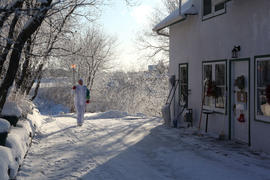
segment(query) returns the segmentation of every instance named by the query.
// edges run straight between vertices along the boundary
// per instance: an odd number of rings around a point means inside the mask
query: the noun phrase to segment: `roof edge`
[[[186,19],[187,15],[196,15],[198,14],[198,10],[195,6],[193,2],[193,0],[187,0],[183,5],[182,3],[181,8],[182,9],[178,8],[165,18],[152,29],[153,31],[158,32],[163,29],[167,27],[171,26]]]

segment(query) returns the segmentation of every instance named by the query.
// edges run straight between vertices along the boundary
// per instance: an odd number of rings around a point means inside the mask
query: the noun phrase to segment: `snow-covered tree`
[[[21,89],[26,77],[36,77],[31,79],[27,79],[28,85],[23,88],[23,92],[30,90],[25,90],[32,87],[34,80],[42,78],[42,70],[53,50],[63,50],[61,47],[56,45],[58,41],[63,41],[59,36],[70,31],[64,31],[66,23],[79,17],[83,17],[87,19],[92,20],[99,7],[104,4],[108,0],[68,0],[64,1],[48,0],[6,0],[0,2],[0,71],[1,76],[0,93],[0,113],[8,95],[9,91],[13,84],[15,79],[17,78],[16,84],[19,89]],[[32,63],[39,65],[32,67],[30,66],[32,56],[38,57],[39,63]],[[40,35],[43,31],[43,37],[48,40],[45,43],[37,38],[34,42],[33,39]],[[39,50],[37,54],[35,54],[35,49],[37,46]],[[124,0],[127,4],[131,3],[131,0]],[[42,46],[46,50],[42,51]],[[42,28],[43,25],[46,26]]]
[[[169,37],[167,36],[163,36],[159,35],[155,32],[152,31],[153,27],[159,23],[163,19],[179,7],[179,0],[163,0],[162,7],[159,7],[155,9],[152,13],[151,17],[149,17],[149,26],[147,26],[137,34],[137,39],[136,41],[138,50],[142,52],[144,57],[153,62],[157,62],[162,61],[167,63],[169,58]],[[164,34],[168,34],[168,29],[164,29],[162,33]]]
[[[122,72],[122,71],[107,73],[105,76],[97,78],[97,82],[94,86],[92,92],[92,97],[93,104],[90,105],[88,110],[92,112],[98,111],[117,110],[123,111],[131,113],[136,113],[138,112],[150,115],[160,116],[161,110],[162,105],[165,103],[167,95],[168,79],[167,75],[168,71],[166,66],[162,63],[157,64],[154,70],[147,71],[133,72]]]
[[[62,61],[66,68],[71,68],[71,65],[74,64],[76,65],[77,78],[83,78],[85,81],[85,85],[91,90],[94,84],[94,81],[98,72],[105,71],[110,67],[109,62],[114,59],[115,55],[116,39],[113,37],[104,33],[101,29],[95,26],[91,26],[86,32],[79,37],[74,38],[72,43],[67,44],[67,49],[70,48],[70,51],[74,51],[73,55],[66,58],[65,56]]]

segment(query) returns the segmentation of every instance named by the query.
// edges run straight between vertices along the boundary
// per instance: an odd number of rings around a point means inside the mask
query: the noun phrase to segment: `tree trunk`
[[[14,45],[14,48],[11,54],[9,65],[6,76],[3,81],[0,87],[0,113],[1,113],[7,97],[9,89],[13,84],[19,65],[19,62],[21,57],[21,53],[25,43],[38,28],[40,26],[44,19],[49,9],[50,3],[51,5],[52,0],[47,0],[49,1],[44,1],[41,6],[41,10],[30,19],[26,24],[26,25],[20,33]]]
[[[20,76],[19,77],[18,81],[16,83],[16,90],[19,90],[21,88],[22,84],[23,83],[25,78],[27,74],[28,69],[30,60],[30,55],[29,55],[31,51],[31,43],[32,45],[31,37],[27,40],[27,44],[25,52],[25,62],[24,60],[22,71]]]
[[[40,86],[41,78],[40,79],[39,78],[35,88],[34,93],[33,97],[32,95],[31,101],[33,101],[36,97],[38,95],[38,91]]]
[[[37,80],[37,84],[35,88],[33,98],[32,96],[31,101],[33,101],[36,97],[38,95],[38,91],[40,86],[42,76],[43,72],[42,74],[42,68],[40,72],[39,73],[39,75]]]
[[[29,94],[35,82],[36,78],[31,79],[29,81],[31,82],[27,84],[29,85],[25,86],[26,87],[22,90],[24,90],[22,93],[26,95],[30,95]]]
[[[5,48],[4,49],[4,50],[0,56],[0,75],[2,72],[3,67],[5,60],[6,62],[7,56],[10,50],[13,43],[11,40],[13,40],[14,33],[16,25],[19,19],[19,14],[17,13],[15,13],[14,17],[11,23],[9,30],[8,37]]]

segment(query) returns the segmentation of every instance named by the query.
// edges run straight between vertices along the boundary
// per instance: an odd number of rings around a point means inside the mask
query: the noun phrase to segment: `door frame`
[[[251,146],[251,127],[250,114],[251,116],[250,109],[250,103],[251,99],[250,94],[251,94],[250,89],[251,91],[250,87],[251,79],[250,70],[251,66],[250,68],[251,62],[250,64],[251,59],[249,58],[241,58],[237,59],[229,59],[229,138],[231,141],[232,137],[232,108],[232,98],[231,100],[232,94],[231,92],[232,88],[232,80],[231,82],[232,74],[232,63],[235,62],[247,61],[248,63],[248,82],[249,83],[248,88],[248,98],[249,96],[248,105],[248,124],[249,122],[248,129],[248,145]]]

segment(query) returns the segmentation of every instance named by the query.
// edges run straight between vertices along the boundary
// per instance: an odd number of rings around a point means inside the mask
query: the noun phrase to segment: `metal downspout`
[[[167,34],[160,32],[162,30],[168,27],[176,24],[185,20],[186,20],[186,14],[183,18],[169,25],[157,30],[156,33],[159,35],[167,37],[171,37],[169,36],[171,35]]]

